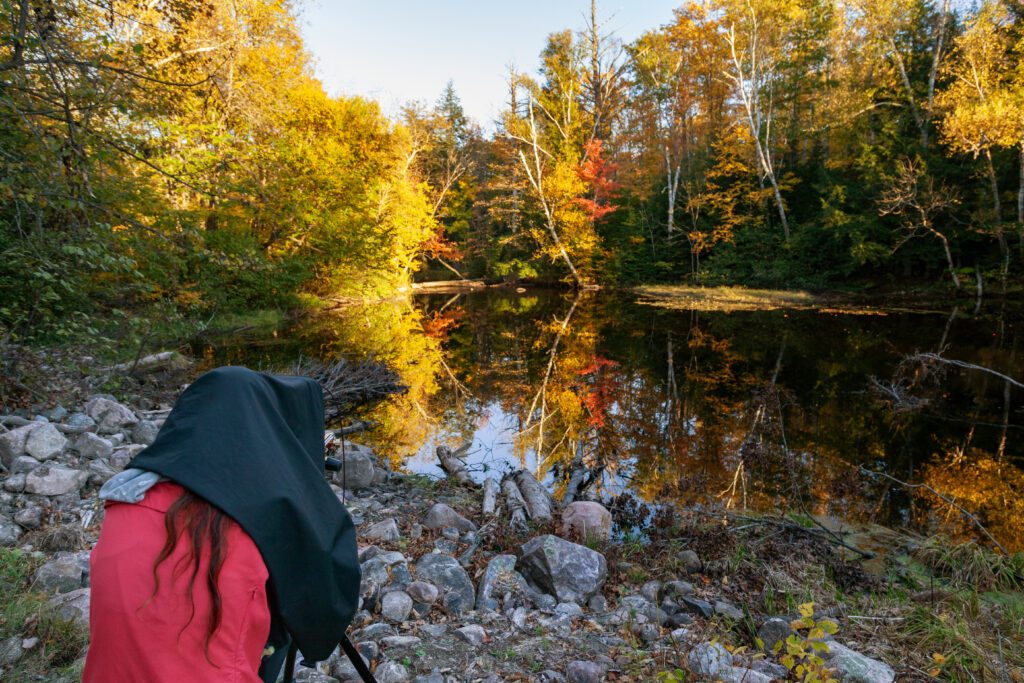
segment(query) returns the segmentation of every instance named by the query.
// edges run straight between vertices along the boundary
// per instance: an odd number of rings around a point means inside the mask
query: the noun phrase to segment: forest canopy
[[[532,74],[509,70],[503,114],[486,129],[467,118],[451,82],[435,103],[410,103],[394,118],[363,97],[329,97],[315,77],[292,0],[3,0],[0,14],[0,331],[7,336],[61,339],[98,331],[129,316],[203,317],[217,312],[294,307],[304,295],[380,297],[419,279],[469,278],[615,286],[650,282],[816,288],[894,287],[911,282],[965,289],[976,280],[1019,278],[1024,257],[1024,6],[1017,0],[989,0],[967,12],[927,0],[718,0],[680,5],[671,21],[626,44],[609,32],[593,6],[586,26],[552,32]]]

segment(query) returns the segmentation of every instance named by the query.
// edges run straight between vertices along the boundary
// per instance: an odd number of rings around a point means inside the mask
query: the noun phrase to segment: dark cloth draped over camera
[[[164,475],[214,504],[239,523],[257,545],[269,572],[279,621],[283,623],[308,661],[326,660],[344,634],[357,606],[360,578],[354,527],[349,515],[324,478],[324,405],[320,385],[306,377],[269,375],[238,367],[222,367],[203,374],[182,393],[154,443],[133,459],[131,466]]]

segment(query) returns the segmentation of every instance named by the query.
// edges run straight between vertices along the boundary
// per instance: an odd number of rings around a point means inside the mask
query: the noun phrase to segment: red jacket
[[[83,678],[83,683],[260,682],[257,673],[271,623],[266,594],[267,570],[255,543],[238,525],[232,522],[227,537],[227,554],[217,582],[222,601],[222,619],[209,645],[209,661],[203,649],[213,601],[206,580],[210,548],[204,548],[190,601],[188,588],[192,566],[174,576],[176,565],[187,558],[187,544],[180,541],[170,556],[158,567],[159,592],[151,598],[154,589],[153,564],[165,541],[164,513],[185,489],[175,483],[164,482],[154,485],[139,504],[108,502],[99,540],[91,555],[90,643]]]

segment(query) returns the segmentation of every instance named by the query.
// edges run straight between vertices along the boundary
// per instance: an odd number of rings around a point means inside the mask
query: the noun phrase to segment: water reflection
[[[1023,390],[991,373],[903,359],[930,352],[990,368],[1010,378],[1022,377],[1018,325],[1003,311],[979,317],[906,313],[868,316],[807,311],[696,312],[648,308],[616,294],[491,290],[481,293],[418,296],[414,301],[379,303],[345,310],[290,329],[276,346],[228,345],[212,350],[214,360],[280,366],[297,355],[372,354],[394,366],[410,390],[371,411],[376,425],[367,437],[400,468],[435,472],[435,446],[473,443],[470,459],[478,477],[526,466],[563,495],[574,472],[601,473],[594,490],[612,496],[625,488],[647,500],[716,501],[758,509],[795,508],[848,520],[867,519],[974,538],[975,525],[926,489],[906,489],[864,474],[860,468],[887,472],[904,481],[927,484],[976,514],[1006,546],[1024,550]]]

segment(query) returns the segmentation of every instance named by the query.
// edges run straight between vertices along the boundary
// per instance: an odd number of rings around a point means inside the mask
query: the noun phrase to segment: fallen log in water
[[[498,489],[498,485],[493,477],[487,477],[483,484],[484,494],[482,508],[483,515],[492,515],[495,511]]]
[[[470,448],[470,444],[466,444],[454,451],[446,446],[438,446],[436,452],[440,465],[449,477],[453,477],[461,484],[472,486],[476,486],[465,466],[458,457],[460,455]]]
[[[530,518],[535,521],[542,522],[550,521],[552,517],[551,509],[553,501],[549,493],[537,480],[532,473],[526,470],[521,471],[513,475],[517,486],[527,504]]]
[[[526,503],[521,493],[514,480],[510,477],[505,477],[501,484],[501,490],[505,495],[508,503],[512,525],[518,527],[526,527]]]

